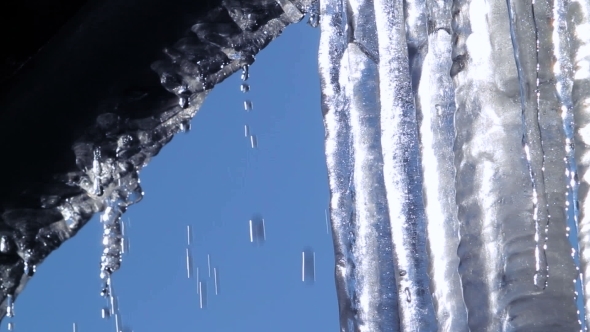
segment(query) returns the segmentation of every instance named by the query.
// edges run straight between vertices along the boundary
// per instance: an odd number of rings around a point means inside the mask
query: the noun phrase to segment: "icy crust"
[[[103,253],[101,259],[101,279],[108,281],[111,274],[120,268],[123,248],[120,217],[131,205],[140,201],[143,196],[138,173],[177,133],[190,130],[190,122],[200,107],[210,89],[241,68],[252,63],[256,54],[281,33],[287,25],[300,21],[312,2],[308,0],[278,1],[264,0],[247,2],[232,0],[223,0],[221,6],[214,8],[189,27],[182,38],[163,50],[163,56],[152,63],[151,68],[160,78],[164,93],[130,89],[123,97],[106,100],[97,106],[101,111],[94,124],[71,146],[78,170],[63,174],[54,174],[59,185],[47,185],[44,193],[39,193],[38,209],[5,208],[0,219],[0,295],[2,299],[0,318],[6,314],[8,294],[16,299],[39,264],[65,241],[76,234],[96,213],[104,211],[101,220],[103,227]],[[140,118],[131,117],[135,108],[152,108],[151,116]]]

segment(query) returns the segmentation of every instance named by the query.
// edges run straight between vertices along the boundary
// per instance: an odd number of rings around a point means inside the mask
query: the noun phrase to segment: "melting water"
[[[242,82],[240,85],[240,91],[247,94],[250,90],[250,85],[246,82],[249,78],[249,66],[245,65],[242,69],[241,78]],[[246,138],[249,138],[251,147],[253,149],[257,148],[258,144],[256,135],[251,134],[250,127],[246,124],[244,127],[244,133]],[[245,112],[249,112],[253,110],[253,102],[247,98],[243,103]]]

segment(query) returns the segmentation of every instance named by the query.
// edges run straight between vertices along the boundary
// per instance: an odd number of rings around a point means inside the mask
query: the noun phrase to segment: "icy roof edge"
[[[155,92],[132,88],[123,95],[110,96],[96,105],[98,117],[90,127],[76,129],[83,134],[76,138],[72,147],[76,169],[52,174],[54,179],[29,193],[24,187],[26,202],[37,199],[35,204],[0,203],[0,319],[6,315],[7,295],[17,297],[40,263],[65,241],[76,234],[95,214],[105,210],[106,206],[117,206],[123,213],[130,205],[140,201],[143,193],[139,184],[139,172],[178,132],[187,130],[210,89],[243,67],[252,63],[256,54],[278,36],[287,25],[300,21],[312,0],[251,1],[247,8],[240,8],[234,0],[223,0],[220,6],[211,8],[208,13],[186,27],[186,33],[175,43],[164,49],[162,59],[152,59],[151,69],[159,75],[163,90]],[[119,267],[120,258],[105,251],[102,261],[111,259],[108,271],[112,273]],[[136,116],[147,112],[135,109],[150,108],[149,116]]]

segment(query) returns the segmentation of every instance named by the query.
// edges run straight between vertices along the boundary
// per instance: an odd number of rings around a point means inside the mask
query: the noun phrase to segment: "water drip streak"
[[[539,124],[538,93],[538,37],[534,17],[534,3],[528,8],[519,7],[525,2],[516,3],[512,0],[507,0],[508,12],[510,24],[510,31],[520,90],[521,114],[523,130],[522,141],[533,192],[533,218],[535,230],[535,273],[533,279],[535,286],[544,290],[547,286],[549,275],[549,268],[547,260],[547,230],[550,220],[547,208],[547,201],[544,170],[545,164],[544,155]],[[531,50],[528,46],[530,40],[534,41],[534,62],[524,61],[520,58],[530,56]],[[535,91],[529,87],[534,84]],[[519,13],[526,14],[519,17]],[[532,29],[534,36],[530,36]]]
[[[352,247],[355,239],[351,228],[354,215],[352,179],[352,158],[350,128],[348,113],[348,102],[342,92],[339,84],[340,70],[340,64],[346,44],[345,34],[347,21],[344,9],[343,0],[320,1],[320,25],[321,31],[318,58],[319,71],[321,82],[321,103],[325,128],[325,148],[330,194],[330,209],[329,213],[333,236],[336,268],[335,272],[337,293],[339,305],[340,327],[341,332],[355,332],[361,330],[356,316],[358,300],[355,290],[355,282],[354,272],[355,258],[352,251]]]
[[[451,75],[454,81],[456,106],[455,119],[456,136],[455,140],[456,196],[460,226],[460,244],[457,252],[460,258],[459,271],[461,277],[465,302],[468,310],[468,324],[471,331],[486,332],[527,330],[545,320],[546,314],[543,306],[533,305],[539,296],[539,289],[533,284],[534,268],[535,231],[533,221],[531,181],[527,163],[522,152],[522,107],[518,99],[520,90],[509,28],[510,24],[506,2],[455,0],[453,4],[453,42]]]
[[[403,299],[406,295],[399,290],[409,288],[411,303],[399,300],[401,330],[414,331],[436,331],[437,327],[430,287],[428,272],[429,260],[426,249],[425,211],[423,201],[421,165],[418,139],[416,111],[408,65],[408,57],[402,1],[374,0],[379,53],[379,73],[381,108],[381,140],[384,165],[383,169],[391,227],[394,258],[397,270],[398,296]],[[398,275],[402,269],[407,273],[403,278]]]
[[[578,308],[578,320],[582,331],[587,331],[587,321],[585,304],[584,300],[583,275],[580,269],[581,264],[578,240],[578,191],[577,166],[575,157],[574,136],[574,107],[572,98],[573,76],[573,66],[571,56],[570,33],[568,26],[567,8],[565,2],[555,0],[553,7],[554,29],[553,27],[554,54],[556,61],[554,69],[557,93],[561,106],[561,113],[566,140],[565,150],[567,155],[565,160],[567,183],[567,196],[566,207],[569,232],[569,239],[572,246],[572,257],[577,269],[580,273],[575,280],[575,291],[578,295],[574,297]]]

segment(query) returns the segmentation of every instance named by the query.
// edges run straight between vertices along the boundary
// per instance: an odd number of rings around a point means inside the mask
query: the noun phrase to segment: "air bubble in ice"
[[[407,286],[404,290],[404,291],[406,298],[406,300],[409,304],[411,301],[411,295],[410,291],[408,287]]]

